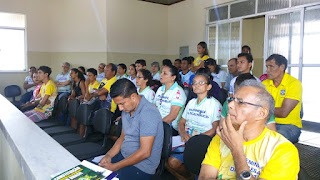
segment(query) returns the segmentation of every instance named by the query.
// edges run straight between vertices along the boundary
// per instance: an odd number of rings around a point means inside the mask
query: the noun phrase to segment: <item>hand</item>
[[[111,163],[111,157],[109,155],[105,155],[105,157],[101,159],[100,164],[99,162],[99,166],[103,167],[111,171],[116,171],[120,168],[118,168],[116,163]]]
[[[247,121],[244,121],[241,125],[238,131],[233,127],[231,120],[230,114],[228,114],[226,118],[220,120],[220,123],[216,131],[217,133],[225,144],[231,151],[232,152],[236,150],[242,150],[243,152],[243,141],[244,143],[243,134],[245,126],[247,123]]]
[[[185,132],[181,132],[183,133],[180,133],[181,139],[181,141],[186,142],[191,138],[191,135]]]
[[[28,101],[30,102],[28,102],[24,104],[20,106],[22,107],[27,107],[32,105],[32,102]]]
[[[103,100],[107,100],[106,96],[104,95],[102,95],[98,97],[100,98],[98,99]]]
[[[111,156],[110,156],[106,154],[101,160],[100,159],[99,166],[105,165],[103,164],[107,163],[111,163]]]

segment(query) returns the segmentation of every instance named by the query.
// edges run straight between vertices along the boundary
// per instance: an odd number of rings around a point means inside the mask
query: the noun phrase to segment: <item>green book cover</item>
[[[98,180],[103,179],[106,177],[101,174],[104,172],[97,172],[82,165],[79,165],[62,173],[58,175],[51,179],[52,180]]]

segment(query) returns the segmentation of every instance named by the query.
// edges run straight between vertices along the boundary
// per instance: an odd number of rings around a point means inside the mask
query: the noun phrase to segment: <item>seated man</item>
[[[233,100],[229,104],[229,111],[226,118],[220,120],[220,124],[217,129],[217,135],[212,139],[202,164],[199,179],[264,179],[277,179],[296,180],[299,170],[299,155],[295,146],[280,134],[268,129],[265,124],[267,120],[274,110],[274,101],[272,97],[258,81],[247,80],[243,82],[235,93]]]
[[[271,94],[275,100],[275,119],[277,131],[293,143],[298,142],[299,137],[301,133],[302,124],[300,115],[302,98],[302,86],[300,81],[291,76],[285,72],[287,65],[287,60],[284,56],[277,54],[272,54],[266,61],[268,79],[262,82],[266,87],[266,88]]]
[[[162,119],[160,114],[156,107],[149,102],[142,96],[138,95],[135,85],[129,79],[120,79],[111,86],[111,96],[119,107],[119,110],[122,111],[122,131],[121,135],[115,143],[113,147],[108,151],[104,158],[100,161],[99,165],[112,171],[117,171],[119,179],[129,179],[131,180],[150,179],[155,172],[159,164],[161,156],[164,135]]]
[[[96,97],[98,96],[100,101],[100,106],[97,108],[105,108],[109,110],[114,113],[117,107],[117,106],[114,102],[110,96],[110,89],[112,84],[117,81],[117,78],[115,76],[117,72],[117,66],[111,63],[107,65],[106,65],[104,69],[105,75],[105,79],[102,80],[97,91],[93,93],[93,96]]]
[[[184,87],[188,87],[191,86],[193,79],[195,76],[195,74],[191,71],[190,70],[192,62],[190,58],[186,57],[184,57],[181,62],[180,69],[183,70],[178,73],[181,75],[181,81]]]
[[[226,82],[224,88],[224,89],[229,90],[230,88],[230,83],[233,78],[237,76],[238,76],[237,63],[237,58],[233,58],[229,60],[227,66],[228,64],[228,72],[229,72],[227,76]]]
[[[37,107],[32,110],[28,111],[25,112],[25,115],[33,121],[36,122],[49,118],[51,115],[54,107],[54,103],[57,96],[57,90],[55,84],[51,79],[50,81],[51,68],[46,66],[40,66],[38,70],[38,75],[39,81],[43,82],[42,86],[41,87],[40,92],[35,103],[38,104]]]
[[[106,65],[104,63],[100,63],[98,67],[98,72],[96,80],[100,83],[105,77],[104,69]]]
[[[55,83],[58,89],[58,93],[59,99],[63,96],[69,96],[71,92],[71,85],[70,68],[70,64],[68,62],[64,62],[62,66],[62,73],[58,74],[55,80]]]
[[[135,61],[136,71],[140,70],[141,69],[146,69],[146,61],[142,59],[139,59]]]
[[[29,69],[29,76],[26,77],[24,82],[23,86],[26,91],[26,93],[25,94],[21,96],[20,103],[23,104],[31,100],[33,93],[34,90],[37,85],[38,84],[33,81],[33,75],[36,71],[36,68],[33,66],[32,65]]]

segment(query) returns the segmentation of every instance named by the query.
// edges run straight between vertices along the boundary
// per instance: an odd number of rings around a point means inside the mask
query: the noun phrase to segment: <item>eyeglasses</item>
[[[258,107],[263,107],[263,106],[256,104],[255,104],[248,102],[242,100],[242,99],[231,97],[228,98],[228,103],[232,102],[233,101],[234,101],[239,104],[246,104]]]
[[[192,82],[192,85],[198,85],[198,84],[202,86],[203,85],[208,83],[203,81],[195,82],[196,81]]]

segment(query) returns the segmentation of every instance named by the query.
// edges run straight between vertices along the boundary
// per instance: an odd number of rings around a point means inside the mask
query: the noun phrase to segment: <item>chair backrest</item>
[[[70,102],[69,107],[69,116],[71,117],[75,117],[77,112],[77,110],[80,104],[80,101],[78,99],[74,99]]]
[[[219,102],[223,105],[226,100],[228,97],[228,91],[226,89],[220,88],[220,97]]]
[[[171,153],[172,147],[172,129],[170,125],[165,122],[163,122],[164,135],[162,151],[161,156],[160,162],[158,167],[156,171],[156,175],[160,176],[163,172],[165,167],[165,163],[169,157]]]
[[[93,123],[94,129],[101,133],[106,134],[108,134],[110,130],[111,126],[111,120],[113,115],[110,110],[104,109],[100,109],[96,111],[93,118]]]
[[[59,112],[59,96],[58,96],[55,98],[54,105],[52,113],[52,117],[58,118],[56,117],[58,117],[60,113]]]
[[[19,86],[15,85],[8,85],[10,86],[6,86],[4,90],[4,92],[6,97],[12,97],[15,102],[15,97],[21,95],[21,90]]]
[[[188,170],[193,173],[197,175],[200,173],[201,165],[207,151],[207,147],[208,147],[210,143],[212,138],[210,136],[204,135],[197,135],[192,137],[191,137],[185,145],[184,156],[184,163]]]
[[[87,104],[82,104],[77,108],[77,112],[75,116],[77,120],[77,122],[81,124],[86,126],[90,125],[90,117],[91,109],[89,105]]]
[[[66,114],[68,110],[68,100],[66,96],[62,96],[59,100],[58,105],[58,111],[63,114]]]

